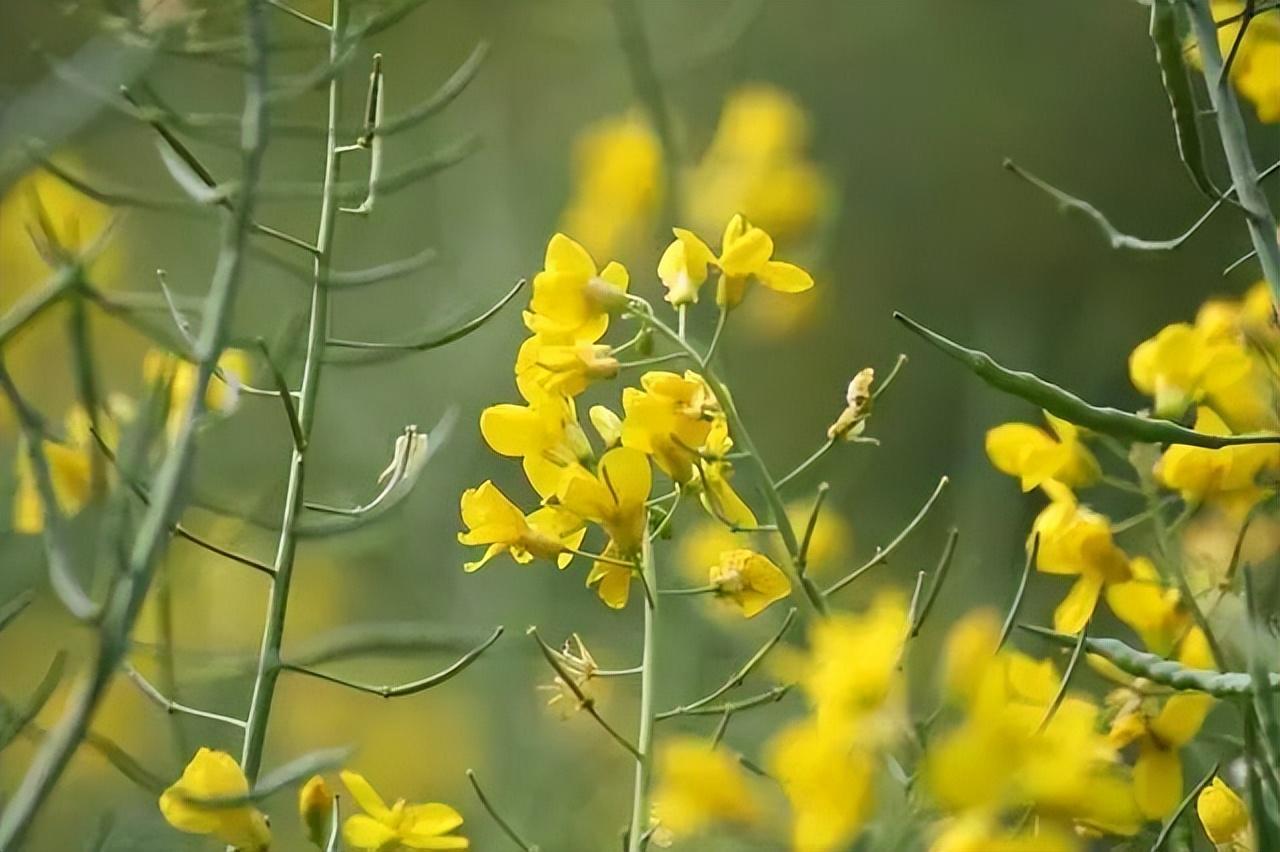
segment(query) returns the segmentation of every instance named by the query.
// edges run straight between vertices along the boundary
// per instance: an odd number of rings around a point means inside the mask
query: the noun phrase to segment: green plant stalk
[[[147,594],[159,555],[168,539],[172,518],[178,513],[195,448],[195,430],[204,406],[205,391],[226,341],[243,265],[244,249],[250,226],[268,133],[265,93],[268,70],[265,25],[259,0],[250,0],[246,9],[249,34],[249,66],[243,115],[241,196],[225,227],[196,348],[197,377],[181,429],[156,475],[152,497],[129,554],[126,571],[113,586],[104,611],[99,643],[89,671],[74,687],[61,717],[44,739],[0,817],[0,852],[17,852],[33,820],[88,733],[90,723],[129,648],[130,635]]]
[[[655,719],[655,690],[656,682],[655,659],[656,643],[657,595],[647,594],[644,599],[644,616],[639,729],[637,743],[639,755],[635,767],[632,806],[628,836],[627,852],[641,852],[645,846],[644,839],[648,831],[649,819],[649,793],[653,762],[653,734]],[[649,590],[658,588],[652,538],[646,533],[642,549],[641,569],[644,582]]]
[[[296,526],[303,505],[306,458],[315,418],[317,394],[329,324],[330,295],[327,287],[337,215],[340,166],[338,132],[342,101],[340,79],[336,75],[328,82],[328,111],[324,179],[315,255],[313,261],[313,279],[308,337],[297,414],[303,442],[295,445],[292,453],[267,614],[244,737],[241,765],[251,785],[257,777],[261,767],[266,735],[275,689],[281,669],[279,660],[298,541]],[[330,62],[337,62],[345,47],[344,37],[346,16],[343,0],[332,0],[329,51]]]
[[[805,573],[799,562],[800,544],[786,512],[785,504],[734,403],[729,389],[710,367],[706,365],[701,374],[717,399],[726,417],[732,438],[739,444],[754,472],[758,485],[766,500],[768,511],[768,523],[775,525],[785,547],[785,566],[813,608],[821,617],[827,615],[827,605],[823,594]],[[644,320],[681,349],[697,365],[702,366],[702,359],[698,352],[672,328],[655,317],[650,307],[645,303],[647,309]]]
[[[1187,5],[1201,60],[1201,65],[1231,177],[1240,205],[1245,210],[1247,227],[1263,273],[1271,289],[1273,301],[1280,301],[1280,242],[1277,237],[1277,223],[1266,196],[1259,184],[1260,176],[1249,147],[1246,127],[1238,99],[1229,82],[1223,78],[1224,62],[1218,41],[1216,23],[1208,0],[1188,0]]]

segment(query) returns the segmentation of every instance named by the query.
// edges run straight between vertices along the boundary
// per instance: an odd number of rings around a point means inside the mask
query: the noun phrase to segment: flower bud
[[[601,404],[590,407],[588,414],[590,421],[604,443],[606,450],[619,445],[621,441],[622,429],[622,419],[614,412]]]
[[[851,438],[861,433],[866,419],[871,412],[872,400],[871,387],[874,381],[874,369],[869,367],[858,372],[849,384],[846,394],[846,406],[834,423],[827,430],[828,437],[832,440],[843,438]]]
[[[628,306],[626,292],[620,287],[599,276],[590,279],[587,284],[586,291],[590,300],[601,310],[613,315],[617,315],[623,312]]]
[[[322,849],[326,846],[332,827],[333,803],[334,797],[322,776],[317,774],[312,776],[301,789],[299,793],[299,813],[306,835],[311,843]]]

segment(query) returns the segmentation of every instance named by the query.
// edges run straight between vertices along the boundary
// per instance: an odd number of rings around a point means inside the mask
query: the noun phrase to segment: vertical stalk
[[[644,847],[649,824],[649,791],[653,761],[654,689],[656,682],[655,661],[658,588],[652,538],[648,533],[646,519],[646,532],[642,549],[642,573],[647,592],[644,597],[644,616],[639,729],[636,747],[640,755],[635,767],[632,808],[628,837],[627,852],[640,852]]]
[[[1259,182],[1259,173],[1250,151],[1245,123],[1237,97],[1229,81],[1223,78],[1224,61],[1218,41],[1217,30],[1209,0],[1188,0],[1190,16],[1201,59],[1201,65],[1236,195],[1245,213],[1249,234],[1263,272],[1273,293],[1273,301],[1280,302],[1280,243],[1277,236],[1277,222]]]
[[[196,347],[197,376],[180,431],[156,474],[150,490],[151,499],[130,550],[126,569],[111,589],[100,626],[99,641],[90,670],[73,688],[61,718],[52,726],[0,816],[0,852],[16,852],[21,846],[31,823],[85,737],[93,717],[129,648],[130,636],[152,580],[157,560],[169,537],[169,530],[180,509],[195,445],[195,428],[204,408],[205,392],[225,343],[242,272],[245,243],[249,232],[268,134],[268,116],[265,93],[268,70],[266,26],[260,0],[249,0],[246,10],[249,51],[241,134],[242,162],[240,190],[225,224]]]
[[[337,212],[337,190],[340,168],[338,131],[341,109],[341,76],[336,74],[329,80],[325,169],[313,275],[309,325],[302,382],[298,404],[298,420],[305,443],[293,448],[277,549],[273,565],[275,571],[269,596],[267,615],[244,738],[241,765],[251,784],[260,770],[272,702],[279,673],[279,658],[298,541],[296,530],[298,516],[303,506],[306,456],[315,418],[316,400],[329,324],[330,299],[328,285]],[[336,63],[345,47],[344,40],[346,18],[343,0],[332,0],[329,59]]]

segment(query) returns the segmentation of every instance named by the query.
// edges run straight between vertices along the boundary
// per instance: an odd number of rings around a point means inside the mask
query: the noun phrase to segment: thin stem
[[[538,847],[527,843],[511,825],[497,810],[483,791],[473,770],[467,768],[466,775],[477,797],[488,814],[504,833],[517,847],[525,852],[538,852]]]
[[[816,497],[805,528],[796,562],[798,570],[802,572],[807,569],[808,554],[821,510],[830,489],[829,483],[823,482],[818,485]]]
[[[664,596],[692,596],[715,593],[721,589],[720,584],[709,584],[701,586],[658,589],[657,594]]]
[[[874,557],[840,580],[835,582],[823,592],[823,596],[829,596],[853,582],[870,569],[886,561],[894,551],[919,525],[928,514],[949,483],[949,477],[943,476],[928,499],[916,515],[885,548],[878,548]]]
[[[996,648],[997,652],[1007,640],[1016,621],[1017,616],[1027,589],[1030,575],[1038,554],[1040,541],[1040,535],[1037,531],[1032,540],[1032,544],[1027,553],[1017,590],[1005,619]]]
[[[746,679],[762,662],[784,637],[793,623],[797,613],[793,606],[788,612],[777,632],[733,674],[719,687],[701,698],[692,702],[658,714],[654,717],[659,721],[682,715],[693,713],[703,708],[733,689],[742,685]]]
[[[916,617],[912,623],[910,636],[913,638],[918,635],[935,602],[950,569],[958,540],[959,532],[958,528],[951,528],[944,549],[934,573],[934,579]]]
[[[1277,224],[1267,198],[1259,185],[1260,177],[1249,147],[1247,130],[1236,94],[1229,85],[1214,85],[1224,79],[1225,67],[1209,0],[1190,0],[1187,4],[1200,56],[1202,70],[1217,123],[1223,148],[1237,197],[1246,215],[1246,224],[1264,275],[1270,286],[1274,301],[1280,299],[1280,242],[1277,238]]]
[[[130,635],[147,594],[158,558],[167,539],[168,521],[179,509],[195,445],[195,425],[204,407],[205,392],[224,345],[241,277],[244,249],[255,203],[268,131],[265,91],[268,71],[265,24],[260,1],[250,0],[247,5],[249,57],[242,122],[242,191],[226,222],[197,345],[198,361],[193,391],[179,432],[156,475],[153,502],[144,516],[127,559],[127,569],[112,588],[104,613],[99,644],[90,670],[71,691],[63,714],[44,740],[0,816],[0,852],[18,850],[34,818],[87,734],[92,720],[128,648]]]
[[[1082,656],[1088,629],[1088,624],[1081,628],[1070,658],[1059,687],[1037,729],[1037,733],[1041,733],[1048,727],[1057,711],[1065,698],[1071,679]]]
[[[568,553],[588,559],[601,562],[607,564],[623,567],[635,568],[636,566],[634,562],[629,561],[612,557],[602,554],[593,553],[565,546],[563,550]]]
[[[151,683],[130,663],[122,664],[122,670],[144,695],[170,714],[183,714],[198,718],[215,721],[243,729],[246,724],[244,720],[195,708],[170,699]]]
[[[645,598],[640,703],[639,712],[640,717],[637,744],[639,755],[634,771],[632,806],[628,836],[627,852],[641,852],[644,848],[643,836],[650,822],[649,792],[653,762],[653,732],[655,719],[656,647],[657,597],[652,595]],[[657,588],[657,577],[652,538],[646,535],[642,548],[641,571],[647,588]]]
[[[729,311],[728,306],[721,306],[712,338],[701,360],[701,366],[705,370],[712,360],[716,351],[726,324]],[[682,311],[685,306],[681,305]]]
[[[838,444],[838,439],[830,438],[810,456],[790,472],[775,482],[775,488],[780,490],[819,461]]]
[[[342,101],[339,75],[333,74],[328,81],[328,108],[324,176],[313,268],[313,279],[308,336],[297,414],[302,440],[292,453],[268,607],[240,763],[251,786],[259,774],[275,688],[279,675],[278,665],[297,547],[296,523],[304,501],[306,451],[314,424],[318,389],[329,322],[330,297],[328,284],[337,214],[340,167],[338,130]],[[328,56],[331,63],[338,63],[347,47],[345,39],[346,10],[342,0],[332,0],[331,24]]]

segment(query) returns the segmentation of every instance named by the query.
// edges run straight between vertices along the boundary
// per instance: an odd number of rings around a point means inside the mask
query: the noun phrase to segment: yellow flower
[[[323,849],[327,845],[332,826],[334,797],[323,777],[317,774],[311,777],[300,790],[298,803],[299,815],[307,837],[311,843]]]
[[[1118,749],[1137,741],[1139,751],[1134,767],[1134,789],[1136,802],[1142,814],[1151,819],[1163,819],[1175,810],[1183,794],[1182,764],[1179,750],[1196,736],[1213,704],[1213,696],[1188,692],[1171,696],[1158,711],[1150,710],[1142,703],[1122,711],[1113,722],[1109,736],[1113,745]]]
[[[870,818],[873,805],[876,757],[860,744],[856,727],[812,717],[791,724],[774,737],[767,746],[766,762],[772,776],[778,781],[789,801],[792,814],[791,843],[795,852],[834,852],[845,849]]]
[[[585,535],[585,526],[580,518],[558,506],[544,506],[527,516],[490,481],[486,481],[477,488],[468,489],[461,497],[461,515],[469,531],[457,534],[459,542],[468,545],[488,545],[486,552],[478,561],[466,563],[464,567],[467,572],[475,571],[499,554],[508,552],[517,563],[526,564],[537,558],[554,560],[562,570],[573,558],[566,548],[577,549]]]
[[[385,850],[403,847],[431,850],[446,850],[469,849],[469,841],[465,838],[451,833],[463,823],[463,818],[455,809],[440,803],[412,805],[399,798],[390,808],[362,775],[349,771],[342,771],[341,779],[356,802],[366,812],[348,817],[343,826],[343,839],[348,846],[363,850]]]
[[[730,482],[734,467],[726,457],[731,452],[733,443],[728,434],[727,420],[722,416],[716,416],[702,448],[704,457],[697,467],[697,475],[694,481],[704,508],[716,518],[734,528],[753,529],[758,523],[756,517],[750,508],[735,491]]]
[[[1221,848],[1246,850],[1253,848],[1249,814],[1244,802],[1221,778],[1215,776],[1211,784],[1200,792],[1196,802],[1197,813],[1208,837]]]
[[[566,470],[589,461],[592,455],[590,446],[577,418],[576,408],[572,399],[556,395],[527,393],[525,406],[507,403],[487,407],[481,414],[480,427],[482,435],[491,449],[504,456],[521,458],[523,470],[535,491],[544,499],[555,494]],[[521,387],[522,392],[528,392],[528,387]]]
[[[623,394],[624,420],[622,430],[622,443],[652,456],[660,469],[678,483],[684,484],[693,480],[699,452],[710,435],[714,420],[720,415],[718,403],[704,380],[696,373],[687,370],[684,376],[662,371],[652,371],[641,376],[641,389],[627,387]]]
[[[83,408],[77,406],[69,411],[65,419],[65,443],[45,440],[42,445],[57,504],[63,515],[73,516],[83,509],[92,497],[92,455],[99,451],[90,430],[90,420]],[[24,441],[19,447],[15,467],[15,487],[12,522],[14,531],[21,534],[38,534],[44,530],[44,511],[33,467],[28,456],[28,449]]]
[[[530,308],[524,315],[526,326],[536,334],[560,338],[569,337],[577,342],[594,343],[602,337],[608,328],[610,312],[625,306],[625,295],[629,282],[627,270],[621,264],[611,262],[598,271],[594,260],[582,246],[563,234],[557,233],[550,240],[545,256],[544,269],[535,276]]]
[[[812,230],[824,207],[830,189],[820,170],[808,158],[809,127],[805,112],[790,94],[773,86],[755,83],[740,87],[727,97],[714,136],[704,156],[688,176],[687,211],[700,228],[713,228],[739,211],[782,240],[798,238]]]
[[[1053,824],[1041,824],[1032,829],[1010,829],[1002,825],[988,813],[974,812],[948,822],[929,848],[929,852],[1076,852],[1081,849],[1081,841],[1069,832]]]
[[[716,258],[710,248],[692,232],[681,230],[676,232],[677,240],[664,253],[660,267],[660,276],[668,289],[668,299],[676,304],[696,300],[697,288],[707,279],[708,265],[713,259],[721,274],[717,295],[717,304],[731,309],[742,301],[748,279],[753,278],[768,288],[785,293],[803,292],[813,287],[813,279],[806,271],[796,265],[772,259],[774,249],[773,240],[764,230],[753,226],[738,213],[729,222],[723,234],[720,255]]]
[[[1183,323],[1166,326],[1154,337],[1140,344],[1131,354],[1129,364],[1131,380],[1138,390],[1154,398],[1156,416],[1178,418],[1191,405],[1207,400],[1212,404],[1218,403],[1226,393],[1249,375],[1252,365],[1247,352],[1237,341],[1211,334],[1208,329]]]
[[[1125,553],[1114,543],[1108,520],[1103,516],[1079,504],[1069,489],[1052,480],[1043,484],[1052,501],[1035,519],[1028,549],[1037,533],[1040,537],[1036,565],[1040,572],[1078,576],[1078,580],[1055,611],[1054,618],[1055,628],[1062,632],[1075,633],[1082,629],[1091,617],[1104,586],[1129,579],[1129,564]]]
[[[535,335],[525,341],[518,352],[515,368],[517,383],[526,399],[546,394],[572,396],[580,395],[592,381],[615,378],[619,371],[619,361],[612,353],[612,348],[607,345],[573,341],[571,337],[559,341],[552,337]]]
[[[642,452],[623,446],[609,451],[601,458],[597,475],[593,475],[580,468],[572,470],[563,480],[558,496],[560,503],[571,512],[601,526],[610,538],[603,555],[610,559],[631,562],[638,556],[646,530],[647,514],[646,503],[652,487],[652,474],[648,460]],[[626,606],[633,571],[630,565],[619,565],[611,561],[599,560],[593,566],[587,580],[588,585],[598,584],[597,592],[602,601],[616,610]]]
[[[561,218],[563,231],[575,234],[590,251],[599,255],[608,255],[646,235],[661,197],[663,166],[660,145],[654,133],[640,115],[629,113],[599,121],[580,133],[574,144],[573,194]]]
[[[1008,423],[993,428],[986,435],[986,451],[994,466],[1003,473],[1020,478],[1022,491],[1030,491],[1049,480],[1056,480],[1071,488],[1086,487],[1095,483],[1102,473],[1094,454],[1081,442],[1079,428],[1072,423],[1043,412],[1053,434],[1028,424]]]
[[[1131,579],[1108,585],[1106,589],[1106,600],[1113,613],[1136,632],[1150,651],[1163,656],[1171,654],[1176,643],[1186,635],[1192,623],[1190,614],[1182,604],[1181,597],[1177,589],[1165,586],[1161,581],[1153,563],[1147,557],[1137,557],[1130,562]]]
[[[1251,19],[1232,64],[1231,75],[1240,93],[1253,102],[1259,121],[1266,123],[1280,122],[1280,25],[1266,15],[1259,15]],[[1215,19],[1232,22],[1218,28],[1220,48],[1224,56],[1230,52],[1239,35],[1244,4],[1235,0],[1214,0],[1212,7]]]
[[[264,817],[257,809],[250,806],[228,807],[203,807],[198,800],[243,796],[249,792],[248,782],[238,763],[227,753],[202,747],[188,764],[179,780],[164,791],[159,799],[159,808],[166,821],[177,830],[187,833],[209,835],[244,852],[259,852],[270,847],[271,835]]]
[[[880,708],[890,697],[900,680],[898,667],[908,628],[906,605],[899,594],[883,591],[874,598],[868,610],[862,614],[835,613],[812,628],[810,638],[810,652],[797,678],[819,717],[841,719],[859,718]]]
[[[718,595],[732,600],[741,610],[744,617],[751,618],[763,611],[774,602],[784,599],[790,594],[790,582],[782,570],[766,557],[749,549],[735,549],[721,553],[717,562],[710,569],[710,584],[716,587]]]
[[[680,837],[695,834],[717,823],[729,822],[748,825],[758,819],[761,809],[737,761],[729,752],[714,748],[708,741],[682,736],[663,741],[657,755],[656,768],[657,782],[653,796],[653,811],[661,827]]]
[[[606,450],[613,448],[621,443],[623,426],[621,418],[610,409],[602,405],[595,405],[588,410],[588,418],[603,442]]]
[[[943,686],[948,695],[967,701],[972,700],[995,655],[1000,634],[1001,624],[995,613],[987,608],[968,613],[954,624],[949,631],[943,646],[941,668]]]
[[[150,350],[144,357],[142,369],[144,380],[150,385],[167,384],[169,389],[169,404],[166,431],[171,441],[176,437],[190,404],[198,377],[198,367],[193,363],[164,350]],[[251,362],[246,352],[234,349],[226,349],[219,358],[216,371],[207,385],[204,402],[206,410],[224,416],[232,413],[238,407],[241,386],[252,376]]]
[[[1280,469],[1280,447],[1259,444],[1235,446],[1215,450],[1181,445],[1169,446],[1157,464],[1154,472],[1158,481],[1166,487],[1179,492],[1184,500],[1191,503],[1208,501],[1220,505],[1235,517],[1240,517],[1267,492],[1256,483],[1261,473]],[[1197,409],[1196,431],[1212,435],[1230,435],[1231,431],[1219,416],[1210,408],[1202,406]]]
[[[848,521],[834,509],[828,501],[817,518],[810,541],[806,562],[806,573],[813,576],[819,576],[844,562],[853,553],[853,531]],[[794,530],[801,531],[805,530],[812,512],[812,501],[790,503],[785,510]]]

